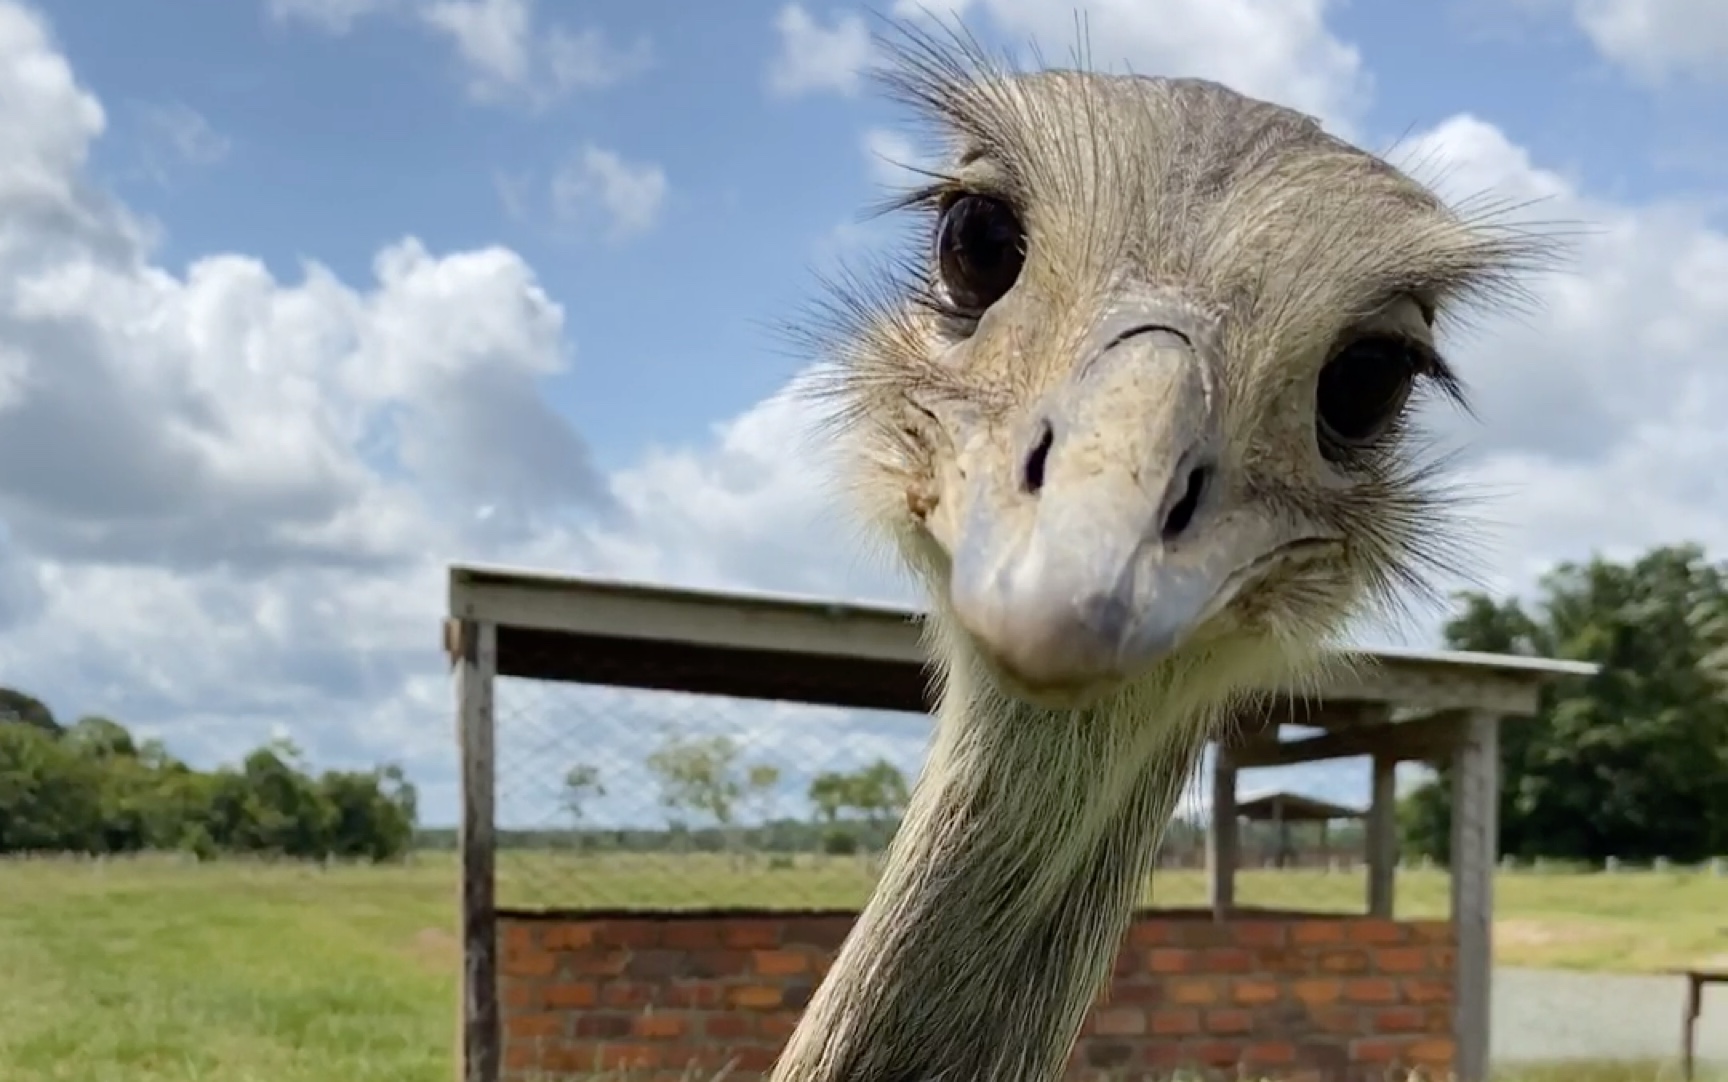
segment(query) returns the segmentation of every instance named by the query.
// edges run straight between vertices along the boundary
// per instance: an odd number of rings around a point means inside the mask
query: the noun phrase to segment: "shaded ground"
[[[1685,985],[1678,976],[1624,975],[1497,967],[1494,979],[1492,1033],[1492,1056],[1497,1066],[1529,1061],[1625,1059],[1675,1059],[1679,1054]],[[1699,1025],[1699,1055],[1704,1061],[1728,1064],[1728,986],[1706,987]]]

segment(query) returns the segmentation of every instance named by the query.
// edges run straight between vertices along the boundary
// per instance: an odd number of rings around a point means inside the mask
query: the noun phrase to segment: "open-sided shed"
[[[1591,674],[1589,665],[1528,658],[1378,650],[1309,699],[1278,688],[1274,707],[1241,723],[1212,759],[1211,905],[1206,912],[1146,911],[1137,917],[1118,967],[1110,1017],[1095,1013],[1077,1050],[1076,1069],[1198,1065],[1334,1077],[1375,1077],[1389,1068],[1419,1066],[1482,1082],[1487,1068],[1493,870],[1496,862],[1497,734],[1500,721],[1531,716],[1545,681]],[[470,1082],[592,1072],[596,1063],[642,1066],[674,1077],[688,1067],[732,1062],[735,1076],[770,1064],[821,966],[788,966],[779,976],[751,968],[751,951],[715,950],[703,945],[751,944],[785,961],[838,948],[852,914],[762,911],[634,913],[500,909],[495,896],[494,684],[501,677],[908,711],[927,710],[927,677],[916,612],[891,607],[666,588],[482,567],[452,567],[445,645],[456,667],[462,766],[462,1071]],[[1243,769],[1361,756],[1373,759],[1372,803],[1366,815],[1370,872],[1362,916],[1256,911],[1235,904],[1237,775]],[[1394,920],[1394,768],[1403,760],[1450,761],[1454,792],[1450,921]],[[1176,978],[1195,1002],[1173,1006],[1145,993],[1148,986]],[[1333,956],[1350,961],[1349,977],[1327,976]],[[620,1003],[657,1019],[651,1026],[634,1025]],[[749,1025],[717,1023],[742,1011]]]

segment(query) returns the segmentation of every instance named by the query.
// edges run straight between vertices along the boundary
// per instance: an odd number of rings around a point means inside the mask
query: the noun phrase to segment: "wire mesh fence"
[[[498,903],[507,909],[561,909],[856,908],[865,902],[925,757],[933,725],[929,715],[501,678],[496,690]],[[1240,821],[1234,902],[1240,908],[1347,913],[1364,911],[1367,889],[1364,830],[1359,819],[1316,822]],[[1191,782],[1149,875],[1143,900],[1156,909],[1208,906],[1205,769]],[[1450,897],[1444,869],[1412,861],[1397,876],[1397,916],[1413,918],[1445,917]],[[1367,791],[1367,761],[1342,761],[1295,773],[1334,789]],[[1285,770],[1246,772],[1256,791],[1277,785]]]

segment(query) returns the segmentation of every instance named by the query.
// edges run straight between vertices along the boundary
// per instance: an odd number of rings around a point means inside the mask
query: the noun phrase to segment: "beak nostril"
[[[1045,471],[1048,456],[1053,444],[1054,432],[1047,420],[1043,425],[1038,439],[1024,463],[1021,481],[1024,491],[1032,495],[1038,494],[1044,485]]]
[[[1208,478],[1208,469],[1204,466],[1196,466],[1188,472],[1185,488],[1181,496],[1170,509],[1163,525],[1162,535],[1165,541],[1174,540],[1187,530],[1191,523],[1203,495]]]

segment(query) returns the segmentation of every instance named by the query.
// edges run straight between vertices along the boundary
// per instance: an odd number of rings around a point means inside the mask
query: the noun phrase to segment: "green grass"
[[[199,866],[163,859],[85,863],[52,860],[0,862],[0,1082],[178,1082],[207,1079],[239,1082],[446,1082],[452,1075],[456,962],[453,863],[433,856],[408,867],[372,868],[219,863]],[[1728,951],[1728,879],[1647,874],[1608,876],[1501,876],[1501,961],[1604,969],[1655,969]],[[687,857],[678,864],[625,858],[565,860],[541,857],[501,861],[504,900],[598,904],[854,906],[867,891],[871,875],[858,861],[837,858],[798,868],[734,867],[722,857]],[[1355,907],[1363,886],[1354,874],[1246,873],[1239,888],[1245,903],[1344,910]],[[1411,874],[1399,882],[1404,915],[1444,915],[1446,893],[1439,875]],[[1658,1074],[1637,1065],[1530,1075],[1530,1082],[1648,1082]],[[1205,888],[1198,873],[1174,873],[1158,880],[1160,904],[1198,904]]]

